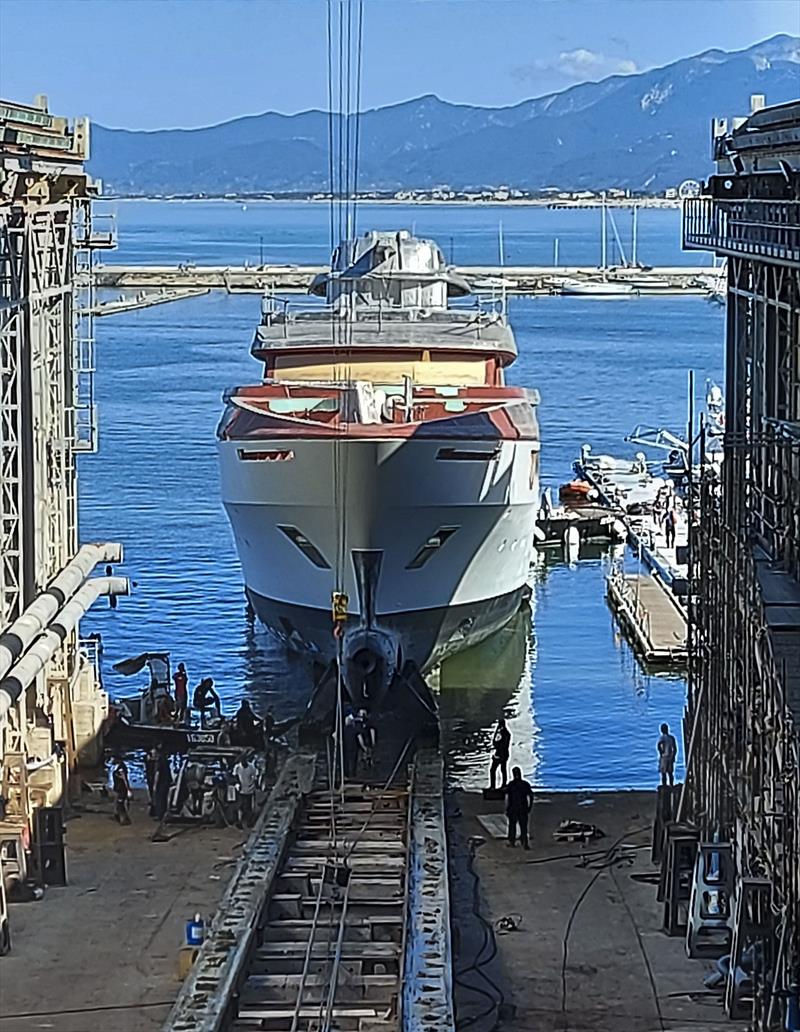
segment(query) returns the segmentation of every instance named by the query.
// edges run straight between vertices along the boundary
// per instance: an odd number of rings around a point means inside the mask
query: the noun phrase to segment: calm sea
[[[110,669],[113,662],[146,650],[165,649],[187,664],[192,680],[210,674],[230,705],[245,693],[260,707],[269,699],[281,717],[299,711],[311,687],[304,661],[284,652],[264,629],[248,624],[236,552],[219,497],[214,435],[223,387],[256,380],[260,367],[248,355],[260,301],[255,295],[214,295],[97,320],[97,391],[100,452],[80,461],[82,538],[123,541],[126,552],[125,572],[136,582],[135,592],[114,611],[98,606],[83,626],[103,634],[106,687],[113,693],[129,693],[132,687]],[[686,687],[680,678],[644,675],[616,630],[603,598],[607,557],[600,554],[571,566],[549,555],[539,569],[531,611],[474,654],[451,661],[441,672],[441,702],[451,781],[475,787],[483,782],[490,729],[501,711],[511,719],[514,759],[541,786],[551,788],[649,787],[656,781],[654,746],[661,720],[678,726]],[[686,419],[687,370],[695,369],[699,402],[706,377],[721,377],[723,313],[698,297],[603,300],[550,297],[511,299],[510,314],[521,353],[509,380],[540,389],[543,483],[555,487],[566,479],[582,442],[591,442],[595,450],[626,454],[623,438],[638,422],[681,429]],[[237,264],[264,261],[323,263],[328,254],[328,214],[325,205],[306,203],[120,202],[115,205],[120,244],[112,259],[118,262]],[[597,263],[600,213],[591,210],[563,211],[518,207],[363,205],[359,211],[360,228],[408,228],[437,239],[445,252],[462,264],[496,263],[501,220],[506,264],[548,263],[558,237],[560,263]],[[639,258],[653,264],[710,264],[709,257],[681,253],[679,212],[644,210],[639,219]],[[619,211],[614,217],[623,248],[629,252],[630,215]]]

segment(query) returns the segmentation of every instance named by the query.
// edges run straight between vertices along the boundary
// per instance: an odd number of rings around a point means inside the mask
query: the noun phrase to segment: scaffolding
[[[690,680],[684,731],[688,746],[686,783],[679,816],[697,825],[706,841],[731,844],[736,866],[732,921],[732,947],[725,1002],[729,1015],[750,1017],[756,1030],[796,1027],[787,1016],[797,1007],[800,978],[800,170],[800,103],[756,110],[748,120],[714,124],[713,142],[717,173],[709,179],[705,196],[684,202],[684,247],[710,249],[728,260],[726,351],[726,423],[721,474],[704,470],[696,482],[690,546]]]
[[[29,683],[22,684],[16,674],[28,650],[47,629],[27,614],[49,589],[53,604],[71,601],[50,587],[78,553],[77,453],[96,447],[96,424],[92,381],[93,335],[91,320],[92,264],[92,249],[114,243],[109,234],[93,231],[92,201],[97,189],[82,167],[88,155],[88,120],[68,121],[50,114],[43,96],[30,106],[0,100],[0,705],[0,746],[5,819],[30,824],[34,808],[61,803],[70,771],[82,746],[74,724],[75,708],[88,699],[102,707],[102,699],[94,693],[93,665],[81,650],[77,629],[62,630],[63,642]]]

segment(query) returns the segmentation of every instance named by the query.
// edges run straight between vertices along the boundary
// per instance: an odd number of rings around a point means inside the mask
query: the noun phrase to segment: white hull
[[[262,618],[290,643],[326,661],[336,655],[331,616],[331,592],[341,587],[349,597],[348,625],[365,621],[352,553],[380,553],[380,573],[375,586],[375,624],[399,636],[402,662],[411,659],[420,669],[492,632],[513,613],[513,600],[525,587],[532,554],[534,521],[539,499],[538,440],[465,441],[424,439],[411,437],[387,440],[311,439],[219,442],[223,500],[231,522],[248,592]],[[267,447],[292,452],[291,460],[246,461],[239,457],[242,450],[256,452]],[[450,450],[463,455],[486,454],[486,459],[442,458]],[[427,542],[438,534],[441,545],[425,551]],[[510,612],[492,602],[507,599]],[[453,625],[457,614],[468,614]]]

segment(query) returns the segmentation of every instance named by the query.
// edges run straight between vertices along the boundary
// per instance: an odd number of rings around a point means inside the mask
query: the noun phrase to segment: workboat
[[[441,659],[489,637],[514,615],[526,590],[539,490],[539,434],[535,411],[537,392],[505,385],[504,372],[518,354],[502,303],[482,304],[470,298],[470,286],[446,264],[436,243],[403,233],[372,233],[342,243],[333,253],[330,271],[315,278],[310,290],[319,301],[298,306],[267,295],[251,352],[263,364],[264,382],[227,390],[218,436],[223,501],[232,526],[249,600],[257,616],[287,644],[340,673],[354,704],[375,709],[393,684],[402,687],[404,671],[423,674]]]

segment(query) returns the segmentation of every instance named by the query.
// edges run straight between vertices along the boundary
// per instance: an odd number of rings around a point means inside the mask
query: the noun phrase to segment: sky
[[[269,109],[289,113],[325,105],[327,90],[326,0],[0,0],[0,97],[30,103],[36,93],[47,93],[54,114],[85,116],[108,126],[141,129],[201,126]],[[363,108],[375,107],[432,92],[453,102],[501,106],[616,73],[630,74],[712,48],[740,50],[777,33],[800,34],[799,0],[364,0]]]

